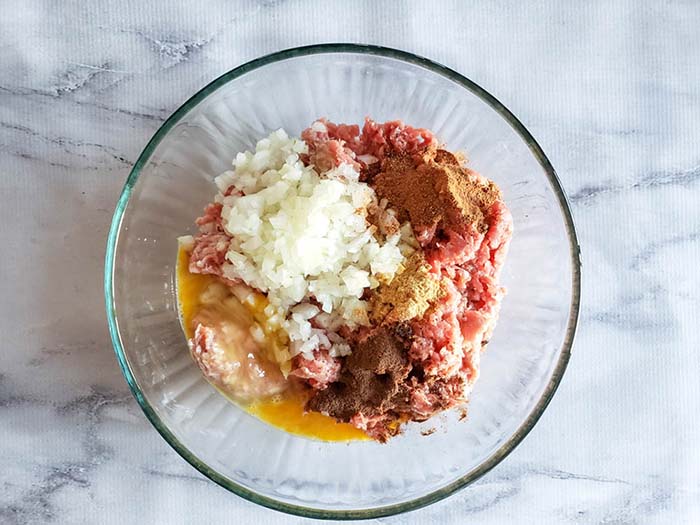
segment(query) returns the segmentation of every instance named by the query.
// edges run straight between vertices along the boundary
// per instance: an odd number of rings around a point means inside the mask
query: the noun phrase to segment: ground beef
[[[359,169],[361,165],[356,159],[356,151],[359,138],[359,126],[338,125],[330,122],[325,119],[320,119],[303,131],[301,137],[308,144],[309,152],[306,162],[315,165],[320,172],[326,171],[343,163],[348,163]]]
[[[437,146],[438,141],[431,131],[423,128],[414,128],[405,124],[400,120],[378,123],[366,117],[357,149],[358,155],[370,155],[381,161],[388,155],[397,154],[407,154],[411,155],[419,153],[433,146]]]
[[[207,233],[198,235],[194,240],[194,245],[190,257],[189,271],[192,273],[222,276],[222,267],[225,261],[225,255],[229,248],[230,237],[223,233]]]
[[[260,346],[251,336],[247,316],[232,316],[219,310],[206,308],[197,314],[194,335],[188,342],[191,354],[194,360],[209,380],[228,391],[236,400],[247,402],[279,394],[287,389],[288,385],[277,364],[269,360]]]
[[[437,140],[430,130],[408,126],[399,120],[382,123],[378,123],[367,117],[361,131],[358,125],[335,124],[322,117],[301,133],[309,148],[308,162],[315,164],[320,170],[324,171],[345,162],[352,164],[360,169],[363,180],[370,180],[378,170],[381,162],[385,157],[398,153],[417,154],[428,148],[437,146]]]
[[[221,277],[226,254],[229,248],[231,237],[225,232],[221,223],[221,215],[222,205],[218,203],[210,203],[205,208],[202,216],[196,219],[199,232],[194,238],[194,243],[190,256],[189,269],[190,273],[215,275]]]
[[[223,205],[219,203],[210,203],[205,208],[202,216],[196,219],[195,223],[198,227],[200,234],[219,233],[223,232],[221,212],[223,207]]]
[[[308,358],[303,354],[299,354],[293,358],[291,375],[307,381],[312,388],[319,390],[325,389],[329,384],[334,383],[338,380],[341,369],[341,362],[339,358],[331,357],[327,349],[318,349],[313,352],[313,359]]]

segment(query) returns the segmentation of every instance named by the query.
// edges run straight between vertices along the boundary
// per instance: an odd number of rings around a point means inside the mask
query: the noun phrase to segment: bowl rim
[[[481,87],[456,71],[429,59],[405,51],[381,46],[352,43],[323,43],[286,49],[266,55],[234,68],[210,82],[191,97],[166,119],[145,147],[130,172],[117,204],[109,232],[105,260],[104,288],[107,316],[111,340],[122,372],[134,396],[148,419],[165,440],[179,455],[210,480],[245,499],[271,509],[309,518],[345,520],[368,519],[389,516],[417,509],[446,498],[475,481],[492,469],[516,448],[537,422],[548,405],[561,381],[569,360],[579,318],[581,275],[580,249],[569,202],[553,167],[540,146],[520,121],[496,98]],[[383,506],[353,510],[320,509],[287,503],[262,495],[239,484],[211,468],[181,443],[158,416],[143,394],[132,372],[121,343],[114,299],[114,272],[116,248],[124,214],[133,189],[142,169],[166,134],[191,110],[215,91],[230,81],[264,66],[287,59],[312,55],[337,53],[374,55],[410,63],[446,78],[472,92],[504,118],[527,145],[543,169],[560,206],[569,242],[572,276],[572,290],[568,322],[558,360],[549,381],[536,405],[512,436],[482,463],[456,480],[441,488],[409,501]]]

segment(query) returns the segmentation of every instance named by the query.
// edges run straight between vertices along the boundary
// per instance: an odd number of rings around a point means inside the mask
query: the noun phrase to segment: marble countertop
[[[276,1],[62,2],[1,0],[0,35],[0,330],[0,523],[184,523],[299,524],[307,520],[267,511],[223,491],[186,464],[151,427],[128,390],[113,355],[104,315],[102,281],[105,241],[114,206],[131,165],[161,122],[191,94],[220,74],[255,57],[284,48],[317,42],[354,41],[397,47],[432,58],[463,73],[495,95],[523,121],[547,152],[570,197],[579,233],[584,268],[583,313],[570,367],[556,396],[536,428],[504,462],[472,486],[443,502],[403,516],[373,520],[377,523],[700,523],[700,338],[698,334],[700,273],[700,5],[692,1],[492,2],[472,6],[462,2],[376,2]]]

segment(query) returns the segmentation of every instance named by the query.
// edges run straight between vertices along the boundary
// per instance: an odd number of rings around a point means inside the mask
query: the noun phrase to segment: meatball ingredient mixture
[[[467,167],[463,158],[444,149],[429,130],[413,128],[397,121],[380,124],[367,118],[363,126],[335,124],[320,118],[295,139],[280,130],[259,142],[255,151],[238,154],[233,170],[216,178],[219,193],[198,220],[199,234],[182,242],[189,255],[189,272],[214,276],[217,285],[231,289],[227,303],[221,299],[203,307],[193,320],[190,348],[196,362],[211,381],[228,389],[240,401],[284,398],[287,392],[304,390],[305,409],[357,427],[381,442],[400,431],[401,423],[411,420],[423,421],[438,412],[465,403],[479,371],[479,358],[495,327],[504,290],[497,281],[512,233],[512,220],[497,185]]]

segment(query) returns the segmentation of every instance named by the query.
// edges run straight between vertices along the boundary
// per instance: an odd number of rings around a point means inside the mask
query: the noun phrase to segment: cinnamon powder
[[[388,201],[398,211],[400,219],[410,220],[414,230],[428,229],[432,231],[442,222],[446,227],[455,222],[474,224],[479,232],[486,231],[485,210],[502,197],[496,185],[461,165],[460,158],[443,149],[433,150],[428,149],[420,156],[401,155],[387,158],[383,161],[382,170],[373,180],[376,192]]]
[[[370,416],[391,410],[395,405],[395,399],[410,369],[407,356],[407,334],[399,327],[380,327],[370,332],[366,337],[355,345],[352,353],[347,358],[338,381],[329,385],[326,389],[318,392],[307,403],[307,410],[318,411],[346,422],[358,412]]]

